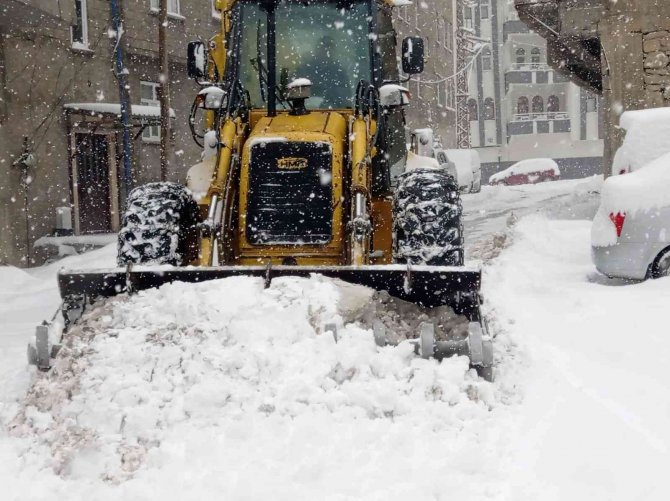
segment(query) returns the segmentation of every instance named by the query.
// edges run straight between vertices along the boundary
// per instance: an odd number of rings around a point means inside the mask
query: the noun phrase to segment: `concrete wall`
[[[27,265],[39,263],[42,256],[32,246],[37,238],[52,233],[55,221],[55,207],[71,205],[70,158],[64,104],[74,102],[119,102],[118,90],[111,65],[112,49],[108,33],[110,25],[109,0],[88,0],[89,50],[73,50],[68,29],[74,19],[74,2],[54,2],[50,0],[31,1],[32,12],[11,11],[0,19],[0,192],[0,264]],[[201,150],[191,141],[187,125],[188,112],[197,88],[185,75],[185,45],[190,39],[207,38],[216,31],[218,23],[212,16],[210,2],[198,0],[181,0],[183,17],[170,19],[171,105],[177,115],[173,123],[172,153],[170,157],[169,180],[183,180],[188,167],[197,161]],[[126,34],[124,38],[131,102],[140,104],[140,80],[157,81],[157,16],[149,10],[150,0],[125,0]],[[158,144],[144,143],[141,138],[134,141],[136,180],[141,183],[159,178]],[[19,170],[11,166],[22,151],[24,136],[37,157],[37,165],[30,173],[31,181],[27,193],[22,189]],[[26,20],[35,18],[44,19],[43,23],[36,25]],[[24,211],[24,198],[27,194],[29,211]]]

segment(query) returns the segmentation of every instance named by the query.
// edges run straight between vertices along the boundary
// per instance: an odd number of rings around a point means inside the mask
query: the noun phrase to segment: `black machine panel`
[[[310,244],[326,244],[331,241],[333,212],[332,195],[332,146],[326,142],[297,142],[270,140],[265,143],[257,142],[250,147],[249,188],[247,198],[246,240],[253,245],[277,244],[301,245]]]

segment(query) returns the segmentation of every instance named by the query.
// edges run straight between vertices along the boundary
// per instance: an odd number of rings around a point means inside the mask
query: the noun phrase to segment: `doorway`
[[[84,133],[74,133],[73,191],[75,210],[75,230],[77,234],[108,233],[117,230],[117,205],[116,172],[112,136],[108,134]]]

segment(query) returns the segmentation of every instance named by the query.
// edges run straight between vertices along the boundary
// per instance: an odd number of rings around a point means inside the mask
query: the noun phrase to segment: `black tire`
[[[118,237],[118,265],[124,266],[130,263],[137,264],[167,264],[179,266],[186,265],[197,256],[197,226],[200,221],[198,206],[188,190],[179,184],[167,182],[154,182],[136,188],[128,195],[127,208],[122,219],[121,227]]]
[[[660,252],[651,265],[647,274],[647,278],[656,279],[665,277],[670,276],[670,247]]]
[[[437,169],[414,169],[399,176],[397,189],[394,198],[394,233],[395,237],[394,250],[396,262],[415,264],[461,266],[464,260],[463,244],[462,213],[462,206],[457,182],[446,171]]]

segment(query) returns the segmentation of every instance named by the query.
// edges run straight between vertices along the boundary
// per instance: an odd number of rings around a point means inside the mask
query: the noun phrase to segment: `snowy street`
[[[371,331],[343,320],[340,284],[321,277],[276,279],[267,290],[260,279],[232,278],[199,284],[176,284],[99,304],[69,336],[70,342],[51,375],[39,374],[25,364],[25,346],[37,323],[51,316],[58,305],[55,275],[60,266],[94,267],[114,265],[114,245],[36,269],[0,268],[0,372],[4,383],[0,391],[0,453],[3,499],[373,499],[544,500],[666,500],[663,478],[670,460],[670,391],[665,364],[670,356],[670,341],[663,327],[670,293],[669,278],[628,285],[599,276],[590,260],[590,222],[598,203],[598,179],[508,187],[484,187],[480,194],[464,196],[467,259],[484,262],[484,310],[495,336],[496,381],[492,384],[477,378],[463,357],[438,362],[416,358],[408,346],[376,348]],[[322,329],[327,322],[339,325],[338,343]]]

